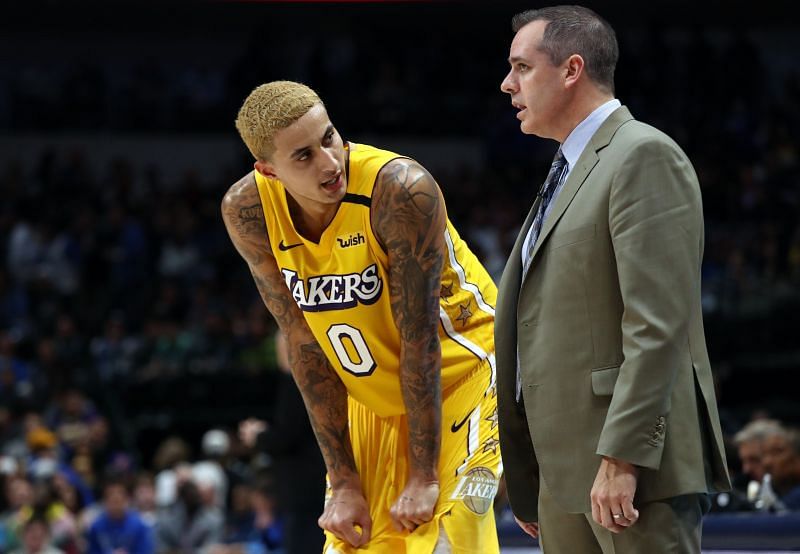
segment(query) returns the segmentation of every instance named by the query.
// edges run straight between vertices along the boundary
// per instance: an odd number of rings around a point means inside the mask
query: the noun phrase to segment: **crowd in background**
[[[0,471],[0,553],[43,540],[66,552],[106,552],[101,540],[123,528],[142,542],[128,552],[195,552],[201,544],[227,544],[209,552],[268,552],[280,547],[282,510],[276,506],[270,457],[241,444],[235,431],[239,421],[254,414],[270,421],[279,379],[274,328],[246,269],[228,240],[218,212],[224,189],[249,169],[246,157],[237,173],[217,175],[186,174],[177,181],[167,181],[158,167],[138,172],[130,159],[119,159],[100,172],[91,169],[90,152],[49,149],[32,165],[13,161],[0,168]],[[720,41],[697,29],[683,28],[679,47],[668,41],[664,28],[654,27],[639,35],[620,35],[622,52],[616,92],[636,117],[668,132],[686,150],[700,175],[706,220],[703,301],[712,360],[720,380],[720,405],[738,489],[715,502],[715,510],[800,510],[800,411],[790,403],[781,410],[766,396],[740,403],[742,393],[729,386],[749,355],[770,364],[767,386],[800,366],[796,335],[800,285],[800,72],[770,76],[762,47],[744,33],[730,32]],[[0,131],[179,132],[211,131],[234,134],[231,122],[241,99],[256,84],[277,77],[299,78],[318,88],[344,138],[358,141],[359,133],[474,137],[486,143],[487,166],[479,172],[451,166],[435,174],[444,192],[450,218],[496,280],[500,276],[513,240],[552,155],[551,145],[522,141],[506,99],[497,90],[504,71],[505,40],[493,48],[468,48],[469,55],[451,57],[446,37],[417,30],[410,47],[374,42],[383,26],[357,33],[344,26],[325,39],[305,40],[284,31],[268,47],[254,36],[232,59],[217,63],[172,65],[155,56],[130,56],[112,63],[88,58],[78,65],[41,61],[0,73]]]

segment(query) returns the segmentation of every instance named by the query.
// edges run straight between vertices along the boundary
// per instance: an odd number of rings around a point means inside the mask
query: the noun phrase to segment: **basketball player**
[[[496,289],[488,275],[448,221],[441,193],[432,176],[414,160],[366,145],[344,142],[332,123],[318,94],[303,84],[278,80],[258,87],[244,100],[235,125],[255,159],[254,170],[232,186],[222,202],[223,218],[234,245],[248,264],[262,298],[287,337],[293,376],[300,390],[327,467],[329,487],[320,525],[326,532],[325,554],[359,552],[384,553],[499,552],[492,506],[502,468],[498,444],[494,372],[493,321]]]

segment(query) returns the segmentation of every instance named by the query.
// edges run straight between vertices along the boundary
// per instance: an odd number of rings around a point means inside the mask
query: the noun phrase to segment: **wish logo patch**
[[[365,238],[360,232],[355,234],[343,235],[336,238],[338,245],[342,248],[347,248],[367,243]]]

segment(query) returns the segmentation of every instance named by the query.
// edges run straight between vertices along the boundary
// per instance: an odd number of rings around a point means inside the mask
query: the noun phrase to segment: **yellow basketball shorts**
[[[497,423],[497,405],[495,389],[489,387],[489,369],[483,366],[445,394],[442,404],[441,454],[439,463],[440,495],[433,519],[412,532],[395,530],[389,510],[405,486],[407,475],[408,432],[406,415],[382,418],[352,398],[349,402],[350,433],[356,462],[373,523],[371,539],[368,545],[357,550],[326,531],[324,554],[372,553],[377,554],[431,554],[443,529],[452,554],[494,554],[499,552],[493,504],[502,470]]]

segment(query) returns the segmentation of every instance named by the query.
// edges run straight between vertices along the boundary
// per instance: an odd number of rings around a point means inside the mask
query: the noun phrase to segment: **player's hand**
[[[258,435],[267,429],[267,422],[253,418],[250,418],[239,423],[239,437],[243,444],[248,448],[252,448],[256,443]]]
[[[519,527],[528,535],[535,539],[538,538],[539,532],[539,526],[538,522],[525,522],[521,520],[514,516],[514,518]]]
[[[590,494],[593,520],[614,533],[620,533],[637,522],[640,513],[632,504],[637,485],[638,469],[633,465],[618,459],[603,457]]]
[[[432,520],[439,494],[439,481],[426,481],[410,479],[403,490],[390,509],[390,514],[395,528],[399,531],[405,529],[413,532],[418,526]]]
[[[340,489],[333,491],[331,498],[326,503],[323,513],[317,522],[322,529],[330,532],[340,539],[345,541],[356,548],[366,545],[370,541],[372,524],[367,503],[362,493],[354,489]]]

